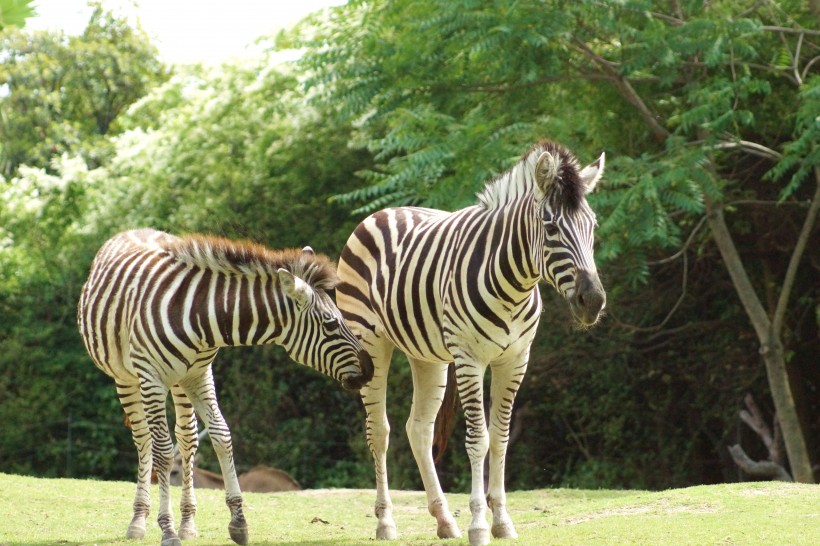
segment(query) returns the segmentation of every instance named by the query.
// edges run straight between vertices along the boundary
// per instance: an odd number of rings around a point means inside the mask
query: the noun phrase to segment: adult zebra
[[[323,255],[315,255],[311,249],[272,251],[260,245],[198,235],[179,238],[156,230],[144,229],[117,234],[100,249],[93,263],[78,305],[78,324],[86,347],[96,366],[114,379],[118,395],[130,423],[139,458],[138,485],[127,537],[143,538],[150,504],[150,475],[154,464],[160,488],[159,522],[163,546],[179,545],[180,539],[196,537],[192,466],[197,445],[197,416],[204,421],[220,462],[231,518],[229,529],[232,540],[246,545],[248,535],[234,463],[230,434],[217,403],[211,365],[220,347],[277,343],[283,346],[290,357],[340,381],[346,388],[357,390],[373,375],[371,359],[343,321],[339,311],[325,291],[336,284],[334,265]],[[177,414],[175,432],[183,462],[182,519],[178,536],[175,531],[169,493],[169,473],[174,453],[166,419],[165,402],[170,389]]]
[[[491,540],[485,512],[483,462],[489,448],[489,488],[486,501],[493,513],[492,534],[497,537],[518,536],[505,507],[504,466],[513,401],[524,375],[542,305],[536,282],[543,279],[565,297],[577,322],[585,328],[595,324],[606,301],[593,258],[593,233],[596,219],[585,198],[603,174],[604,156],[582,170],[572,153],[556,143],[542,142],[534,146],[513,168],[487,185],[479,196],[479,204],[452,213],[415,207],[389,208],[371,215],[355,229],[341,255],[338,270],[337,302],[346,320],[373,358],[374,379],[360,391],[366,408],[366,436],[374,458],[377,489],[376,509],[378,538],[393,538],[397,535],[387,483],[386,455],[389,429],[385,408],[387,375],[394,346],[404,351],[410,362],[414,387],[412,407],[406,428],[427,494],[429,512],[436,518],[439,538],[461,536],[440,487],[431,452],[435,419],[445,391],[448,363],[454,362],[457,385],[466,420],[466,445],[472,473],[470,544],[486,544]],[[491,402],[488,441],[484,412],[482,379],[487,366],[492,368]]]

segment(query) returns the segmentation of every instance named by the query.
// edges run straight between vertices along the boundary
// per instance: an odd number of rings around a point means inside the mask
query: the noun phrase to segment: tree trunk
[[[760,301],[747,275],[724,218],[722,209],[706,198],[707,217],[713,236],[739,297],[756,332],[760,345],[760,352],[765,363],[770,390],[781,427],[790,465],[795,481],[805,483],[814,483],[811,461],[792,392],[783,352],[783,348],[779,335],[773,331],[773,326]]]

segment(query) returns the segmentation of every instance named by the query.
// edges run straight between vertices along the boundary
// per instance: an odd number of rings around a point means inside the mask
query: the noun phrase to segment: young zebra
[[[584,196],[593,190],[604,170],[604,155],[583,170],[570,152],[556,143],[542,142],[533,147],[513,168],[486,186],[476,205],[452,213],[409,206],[384,210],[369,216],[355,229],[342,253],[338,269],[337,302],[346,320],[373,358],[374,378],[361,392],[366,410],[366,437],[375,462],[377,538],[395,538],[397,534],[388,488],[386,462],[389,428],[385,407],[385,388],[393,347],[405,352],[410,362],[414,388],[412,408],[405,428],[424,483],[430,512],[437,520],[438,537],[445,538],[461,536],[438,481],[431,452],[435,419],[446,390],[448,363],[454,362],[457,386],[466,419],[466,446],[472,469],[470,544],[487,544],[490,539],[484,504],[493,512],[492,534],[496,537],[518,536],[505,507],[504,466],[513,401],[526,371],[530,349],[542,306],[537,284],[542,278],[566,298],[574,318],[583,328],[595,324],[605,304],[605,293],[599,280],[593,256],[593,231],[597,221]],[[488,441],[482,387],[487,365],[492,369],[491,403]],[[485,502],[483,466],[488,449],[490,454],[488,492]]]
[[[241,495],[233,460],[231,436],[217,404],[211,365],[220,347],[277,343],[283,346],[290,357],[340,381],[347,388],[357,390],[373,375],[371,359],[341,319],[339,311],[325,291],[335,285],[334,265],[323,255],[315,255],[311,249],[272,251],[260,245],[198,235],[179,238],[156,230],[144,229],[122,233],[109,240],[98,252],[79,301],[78,325],[86,347],[96,366],[114,379],[119,397],[130,423],[139,458],[138,482],[133,517],[126,536],[142,539],[150,503],[150,477],[153,463],[160,487],[159,523],[163,546],[172,546],[197,535],[193,519],[196,511],[192,473],[197,440],[197,416],[204,421],[220,463],[231,517],[229,529],[232,540],[246,545],[248,537]],[[166,421],[165,404],[169,389],[172,393],[177,418],[175,432],[183,461],[182,519],[178,536],[175,531],[169,493],[169,473],[173,457],[173,446]]]

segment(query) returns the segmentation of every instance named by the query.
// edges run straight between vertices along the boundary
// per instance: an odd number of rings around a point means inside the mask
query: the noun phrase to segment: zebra
[[[448,381],[448,364],[454,363],[456,384],[466,419],[466,448],[471,466],[472,486],[469,506],[473,517],[468,530],[470,545],[490,543],[490,531],[485,514],[487,505],[493,513],[492,535],[499,538],[518,536],[506,508],[504,481],[505,458],[513,403],[527,367],[531,345],[543,305],[536,285],[541,278],[565,297],[575,321],[584,329],[596,323],[605,305],[605,295],[593,257],[593,233],[597,220],[586,199],[603,174],[605,155],[583,169],[570,151],[558,143],[543,141],[532,147],[510,170],[485,185],[477,204],[452,213],[419,207],[390,208],[372,214],[357,226],[345,245],[338,264],[337,303],[345,319],[372,357],[375,376],[360,392],[366,412],[366,438],[375,463],[377,539],[397,538],[387,480],[386,456],[390,428],[386,413],[386,382],[393,350],[397,346],[408,358],[413,380],[413,399],[406,429],[427,496],[428,510],[436,519],[439,538],[461,537],[440,486],[432,455],[434,425]],[[485,422],[482,379],[488,366],[492,369],[490,423]],[[489,450],[489,488],[485,500],[483,463]]]
[[[228,533],[237,544],[247,544],[248,532],[233,457],[230,433],[217,403],[211,365],[220,347],[279,344],[291,358],[341,382],[345,388],[358,391],[373,373],[369,355],[345,324],[337,307],[326,292],[336,284],[335,266],[327,257],[313,252],[310,248],[273,251],[261,245],[204,235],[175,236],[149,228],[119,233],[104,244],[95,257],[79,300],[77,321],[86,349],[97,367],[114,379],[117,393],[131,427],[139,461],[137,489],[127,538],[143,538],[150,505],[150,478],[153,463],[161,492],[158,516],[163,546],[176,546],[183,539],[197,537],[194,519],[197,505],[193,490],[192,470],[197,443],[197,416],[202,420],[211,438],[221,467],[231,519]],[[170,389],[176,413],[175,433],[184,464],[179,534],[175,533],[169,493],[169,477],[174,451],[166,420],[165,403]]]

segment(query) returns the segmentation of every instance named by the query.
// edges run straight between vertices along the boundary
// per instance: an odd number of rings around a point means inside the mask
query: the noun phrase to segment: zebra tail
[[[455,413],[458,400],[457,385],[455,371],[455,365],[451,362],[448,367],[447,383],[441,407],[436,418],[434,429],[433,447],[432,448],[435,464],[438,464],[442,459],[453,431],[455,423]]]

